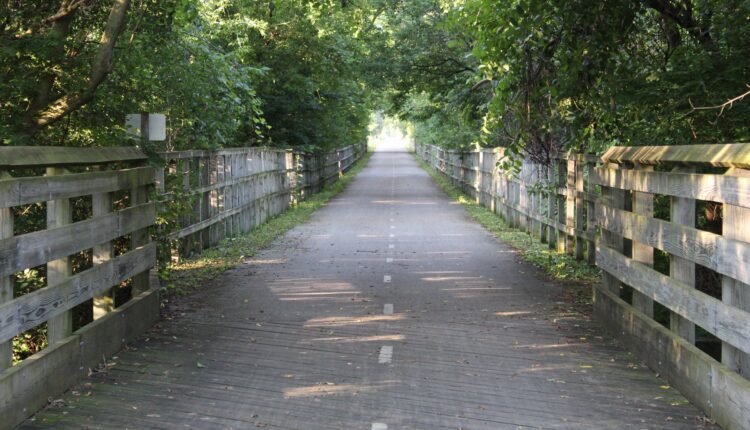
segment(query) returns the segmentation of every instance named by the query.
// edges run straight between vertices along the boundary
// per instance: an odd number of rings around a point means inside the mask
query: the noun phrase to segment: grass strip
[[[278,238],[296,226],[308,220],[313,213],[342,191],[367,164],[372,154],[369,150],[355,165],[336,182],[326,187],[320,192],[311,196],[306,200],[295,205],[286,211],[268,220],[263,224],[243,235],[222,240],[218,246],[205,250],[196,256],[171,264],[160,271],[163,299],[168,301],[171,297],[189,294],[210,279],[254,256],[258,251],[267,247]]]

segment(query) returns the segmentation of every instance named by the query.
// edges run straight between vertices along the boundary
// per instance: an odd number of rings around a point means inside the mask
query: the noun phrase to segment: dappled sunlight
[[[526,315],[534,313],[530,311],[506,311],[504,312],[495,312],[495,314],[493,315],[499,316],[510,317],[517,316],[521,316]]]
[[[570,344],[564,343],[566,344],[532,344],[518,345],[514,345],[514,348],[519,349],[545,350],[550,349],[554,349],[554,350],[574,347],[579,345],[575,344]]]
[[[310,342],[320,342],[343,343],[373,342],[404,341],[406,336],[399,334],[393,334],[391,335],[384,335],[362,336],[329,337],[312,339]]]
[[[272,265],[285,264],[289,261],[286,259],[262,259],[258,260],[254,259],[248,260],[249,261],[247,262],[251,264],[262,265]]]
[[[431,201],[413,201],[391,200],[374,200],[370,202],[371,204],[386,205],[437,205],[439,202]]]
[[[401,314],[397,314],[393,315],[378,315],[356,316],[338,316],[314,318],[311,319],[306,322],[303,327],[307,328],[322,327],[336,327],[362,325],[373,324],[384,322],[393,322],[403,320],[405,317]]]
[[[329,281],[324,279],[306,278],[286,278],[272,282],[269,286],[270,291],[274,294],[282,301],[302,301],[321,300],[323,299],[333,301],[350,301],[353,296],[357,296],[362,293],[355,289],[353,285],[345,282]]]
[[[337,384],[330,382],[322,382],[314,385],[302,387],[288,388],[283,390],[284,399],[313,397],[333,395],[346,395],[355,396],[359,394],[375,392],[382,389],[392,387],[400,383],[398,380],[386,380],[378,383],[358,384]]]

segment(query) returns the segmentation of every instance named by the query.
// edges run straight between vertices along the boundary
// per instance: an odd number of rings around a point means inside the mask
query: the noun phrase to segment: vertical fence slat
[[[114,309],[114,287],[106,293],[94,298],[93,305],[93,319],[99,319]],[[94,218],[106,215],[113,211],[113,201],[111,193],[97,193],[92,196],[92,215]],[[114,248],[112,240],[93,247],[93,265],[99,265],[114,257]],[[163,170],[157,169],[157,171],[163,172]]]
[[[583,156],[577,154],[574,167],[575,173],[574,184],[569,184],[569,186],[573,191],[575,202],[574,206],[575,214],[574,226],[577,231],[586,231],[587,229],[584,223],[584,215],[585,207],[583,195],[584,191],[584,178],[585,160]],[[580,237],[576,237],[575,259],[582,260],[584,256],[584,239]]]
[[[633,192],[632,211],[636,214],[652,218],[654,213],[654,198],[653,194],[642,192]],[[632,257],[634,261],[637,261],[649,266],[653,266],[654,260],[653,248],[633,240],[632,247]],[[654,305],[652,299],[639,292],[634,289],[633,292],[632,303],[634,307],[649,317],[653,318]],[[647,171],[653,171],[653,166],[636,165],[634,170]]]
[[[0,240],[9,238],[14,236],[14,216],[11,208],[0,208]],[[13,299],[13,280],[12,276],[0,276],[0,303],[4,303]],[[0,343],[0,372],[3,370],[12,366],[12,340]],[[5,179],[10,179],[10,175],[6,172],[0,171],[0,180]]]
[[[68,224],[72,222],[72,212],[69,198],[47,201],[47,230]],[[67,310],[61,314],[51,318],[48,322],[48,344],[52,345],[67,338],[72,332],[72,310]],[[72,267],[69,255],[59,259],[51,261],[47,263],[47,286],[56,285],[60,283],[70,276],[72,272]],[[45,172],[49,176],[67,174],[66,170],[61,168],[51,167]]]
[[[696,222],[696,201],[693,199],[671,196],[670,199],[670,218],[671,222],[693,228]],[[670,277],[674,278],[694,288],[696,283],[695,275],[696,271],[694,263],[686,259],[674,255],[670,255]],[[677,334],[690,343],[694,345],[696,339],[695,334],[695,325],[689,320],[674,312],[670,312],[670,329]],[[672,172],[690,173],[695,170],[689,167],[677,167]]]
[[[147,271],[135,275],[132,279],[132,295],[134,296],[149,289],[149,273]],[[141,187],[136,187],[131,190],[131,205],[135,206],[149,202],[149,186],[139,186]],[[150,241],[148,228],[131,232],[131,248],[134,249],[147,244]]]
[[[733,205],[725,204],[723,208],[723,227],[722,232],[725,237],[744,242],[750,242],[750,228],[746,225],[750,219],[750,209]],[[722,280],[722,301],[742,310],[750,311],[750,285],[723,275]],[[727,343],[722,341],[722,362],[731,369],[746,376],[750,375],[750,355]],[[750,171],[739,169],[731,169],[725,174],[735,176],[750,177]]]

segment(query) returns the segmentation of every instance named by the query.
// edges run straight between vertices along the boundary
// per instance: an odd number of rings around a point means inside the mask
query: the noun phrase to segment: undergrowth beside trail
[[[368,152],[354,166],[335,183],[326,187],[320,192],[299,203],[249,232],[241,236],[225,239],[216,247],[205,250],[198,255],[167,266],[160,273],[162,288],[162,299],[168,301],[173,297],[187,294],[234,266],[253,256],[260,250],[267,247],[276,239],[298,225],[308,220],[313,213],[342,191],[367,164],[373,152]]]
[[[462,205],[474,220],[482,225],[500,240],[515,249],[524,260],[543,270],[550,278],[582,287],[566,292],[570,299],[581,305],[589,305],[591,301],[590,285],[600,281],[601,274],[599,269],[565,254],[549,249],[548,245],[540,242],[537,237],[521,230],[509,227],[502,217],[476,202],[452,183],[448,178],[424,162],[414,153],[415,158],[420,165],[449,197]]]

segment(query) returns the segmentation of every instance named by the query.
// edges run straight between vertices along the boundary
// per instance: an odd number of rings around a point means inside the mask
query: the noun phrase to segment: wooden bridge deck
[[[484,429],[525,428],[615,429],[708,428],[698,411],[584,317],[566,312],[561,298],[564,288],[546,281],[530,266],[519,263],[514,253],[469,219],[463,209],[446,198],[406,152],[379,152],[347,191],[258,257],[220,276],[200,293],[184,301],[182,314],[161,323],[135,344],[111,360],[109,371],[96,374],[20,428],[183,428],[375,429]]]

